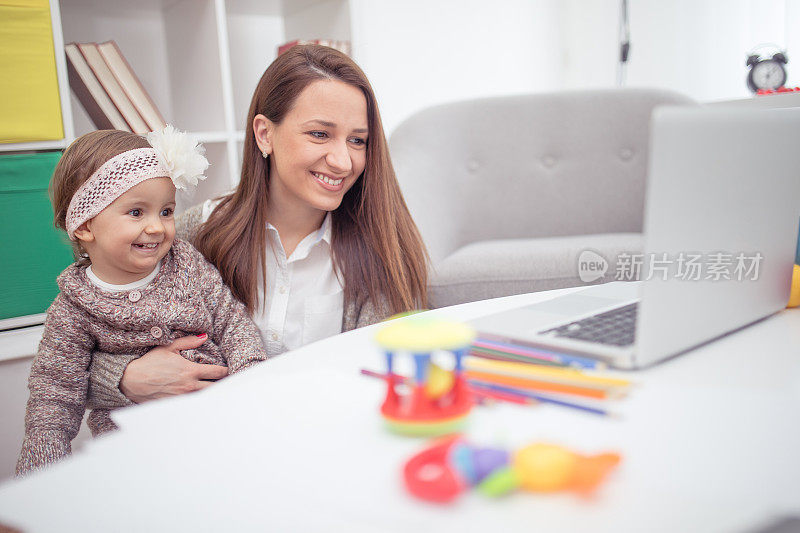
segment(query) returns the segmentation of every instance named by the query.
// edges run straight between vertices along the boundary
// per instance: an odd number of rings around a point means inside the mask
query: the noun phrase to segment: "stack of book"
[[[70,86],[97,129],[115,129],[142,134],[161,128],[166,124],[163,117],[114,41],[110,41],[103,43],[70,43],[65,46]]]

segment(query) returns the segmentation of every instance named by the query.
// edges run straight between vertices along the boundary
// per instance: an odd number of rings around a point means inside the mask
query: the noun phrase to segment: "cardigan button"
[[[158,327],[154,326],[150,330],[151,335],[157,339],[162,337],[163,333],[162,329]]]
[[[128,297],[129,300],[134,303],[140,300],[142,295],[141,292],[137,290],[132,290],[134,291],[129,292]]]

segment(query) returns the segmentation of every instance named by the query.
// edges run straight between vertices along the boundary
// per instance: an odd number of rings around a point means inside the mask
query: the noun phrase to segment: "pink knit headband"
[[[76,191],[69,205],[66,216],[66,230],[70,239],[75,240],[74,232],[80,225],[96,216],[120,196],[136,185],[150,178],[163,177],[170,177],[170,173],[159,158],[154,148],[140,148],[124,152],[112,158],[105,163]]]

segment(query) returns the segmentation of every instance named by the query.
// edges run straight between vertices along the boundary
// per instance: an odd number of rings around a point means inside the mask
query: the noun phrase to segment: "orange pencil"
[[[598,388],[582,387],[560,383],[542,381],[524,378],[468,370],[465,373],[468,379],[472,379],[514,387],[532,390],[570,394],[592,398],[602,399],[617,396],[606,389]]]

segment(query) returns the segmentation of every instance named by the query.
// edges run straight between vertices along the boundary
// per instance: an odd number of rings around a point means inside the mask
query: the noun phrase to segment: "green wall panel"
[[[2,257],[0,261],[0,319],[4,319],[40,313],[46,310],[58,292],[55,280],[58,274],[73,261],[71,249],[65,234],[53,226],[53,214],[47,191],[54,168],[62,152],[41,152],[33,154],[20,154],[0,155],[0,245]]]

